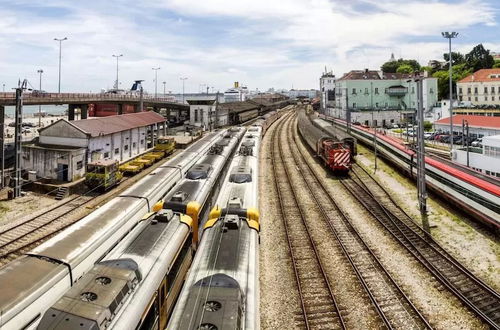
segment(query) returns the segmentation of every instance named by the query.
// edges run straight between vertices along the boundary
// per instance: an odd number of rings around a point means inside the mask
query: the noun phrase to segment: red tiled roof
[[[79,129],[93,137],[115,133],[134,128],[148,126],[157,123],[164,122],[165,118],[157,113],[152,111],[143,112],[103,117],[94,117],[87,119],[71,121],[69,122]]]
[[[454,115],[452,119],[454,126],[461,126],[464,119],[468,121],[469,127],[487,128],[500,129],[500,117],[487,116],[471,115]],[[445,124],[449,125],[450,121],[449,117],[438,120],[434,124]]]
[[[497,69],[483,69],[479,70],[468,76],[458,81],[459,83],[478,82],[485,82],[500,81],[500,68],[495,68]],[[490,78],[491,74],[499,75],[499,77],[497,78]]]

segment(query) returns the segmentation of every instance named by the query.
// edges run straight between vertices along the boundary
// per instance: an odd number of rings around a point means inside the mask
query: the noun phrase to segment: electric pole
[[[118,90],[119,88],[119,58],[124,56],[122,55],[124,54],[116,55],[112,54],[114,55],[111,56],[116,58],[116,77],[115,86],[115,90]]]
[[[36,71],[39,73],[39,95],[41,95],[42,89],[42,75],[43,71],[44,70],[40,69]],[[41,127],[41,103],[39,106],[38,116],[39,114],[39,121],[38,126]]]
[[[67,37],[61,38],[63,39],[54,38],[54,40],[59,42],[59,71],[58,88],[58,92],[60,95],[61,91],[61,68],[62,50],[62,41],[64,41],[68,39]]]

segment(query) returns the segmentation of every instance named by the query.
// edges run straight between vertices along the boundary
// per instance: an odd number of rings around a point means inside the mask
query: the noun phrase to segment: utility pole
[[[157,96],[157,71],[161,68],[159,67],[155,67],[157,68],[153,68],[151,69],[155,71],[155,99]]]
[[[27,82],[26,78],[22,83],[20,82],[17,88],[15,93],[16,97],[15,120],[15,156],[14,179],[15,183],[14,194],[14,198],[20,197],[21,193],[21,158],[22,136],[22,117],[23,97],[22,99],[23,90],[26,89]]]
[[[465,145],[466,149],[466,164],[468,168],[469,166],[469,126],[468,121],[464,119],[463,122],[463,129],[465,126],[465,135],[463,130],[462,133],[463,145]]]
[[[184,101],[185,87],[185,80],[189,79],[186,77],[181,77],[180,80],[182,80],[182,101],[183,105],[184,103],[185,99]]]
[[[374,162],[374,173],[376,172],[377,168],[377,128],[375,124],[374,123],[374,113],[373,108],[371,113],[372,117],[372,127],[374,130],[374,137],[373,141],[374,147],[374,157],[375,155]]]
[[[345,88],[346,92],[346,112],[347,130],[347,134],[350,134],[351,132],[351,114],[349,109],[348,98],[348,89],[347,87]]]
[[[219,94],[218,90],[216,94],[215,105],[215,123],[214,128],[217,129],[218,125],[218,108],[219,98]]]
[[[451,45],[451,41],[452,39],[457,37],[459,33],[455,32],[442,32],[442,35],[445,39],[446,37],[449,41],[449,90],[450,122],[450,152],[453,148],[453,106],[452,102],[453,98],[452,83],[452,62]]]
[[[115,89],[118,90],[119,88],[119,62],[118,64],[119,58],[123,56],[123,54],[117,55],[112,54],[114,55],[111,56],[116,58],[116,74]]]
[[[139,111],[137,112],[142,112],[143,110],[143,88],[141,84],[140,88],[140,92],[139,105]]]
[[[424,232],[430,233],[427,211],[427,203],[426,205],[427,197],[426,187],[425,168],[425,152],[424,129],[424,117],[423,94],[423,77],[417,77],[416,81],[417,87],[417,93],[418,107],[417,111],[418,121],[418,136],[417,140],[418,144],[417,153],[417,180],[418,194],[419,206]]]
[[[58,92],[60,95],[61,91],[61,68],[62,50],[62,41],[64,41],[68,39],[67,37],[61,38],[63,39],[54,38],[54,40],[59,42],[59,73],[58,88]]]
[[[44,70],[40,69],[36,72],[39,73],[39,95],[41,95],[42,87],[42,75],[43,71]],[[40,103],[38,112],[39,116],[39,119],[38,126],[41,127],[41,105]]]
[[[163,81],[163,94],[165,98],[166,95],[166,81]]]

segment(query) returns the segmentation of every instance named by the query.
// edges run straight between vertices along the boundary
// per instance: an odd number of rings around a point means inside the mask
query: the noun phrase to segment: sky
[[[151,69],[158,66],[158,93],[163,93],[164,81],[166,91],[182,92],[181,78],[185,76],[185,92],[198,92],[206,86],[222,92],[237,81],[252,90],[283,89],[319,89],[319,78],[326,67],[338,77],[353,69],[377,69],[394,54],[396,58],[413,58],[425,66],[430,59],[442,59],[442,54],[448,50],[448,41],[441,36],[441,31],[458,31],[459,37],[453,40],[453,49],[466,54],[476,44],[483,43],[488,50],[500,52],[499,18],[500,0],[260,0],[92,0],[80,1],[58,0],[0,0],[0,83],[7,92],[16,86],[19,79],[28,79],[31,88],[38,89],[39,81],[37,70],[42,69],[42,90],[57,91],[58,83],[59,43],[54,38],[68,38],[62,45],[61,92],[96,92],[113,87],[116,76],[116,60],[112,55],[124,54],[119,59],[120,88],[129,89],[135,79],[143,79],[145,89],[153,94],[155,87],[155,72]]]

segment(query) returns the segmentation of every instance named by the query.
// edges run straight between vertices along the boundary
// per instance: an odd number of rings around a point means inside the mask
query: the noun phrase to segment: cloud
[[[403,4],[399,1],[355,0],[351,1],[303,0],[232,0],[145,0],[140,2],[88,0],[84,3],[73,1],[20,0],[13,6],[0,5],[0,62],[1,78],[11,87],[22,77],[37,81],[36,69],[44,68],[44,84],[49,91],[57,88],[58,44],[52,38],[67,36],[69,41],[63,42],[63,91],[94,91],[112,86],[116,75],[116,63],[111,54],[125,54],[120,60],[120,78],[123,87],[128,87],[136,79],[145,79],[145,88],[154,90],[152,67],[161,67],[158,80],[167,82],[167,90],[179,91],[182,85],[179,78],[183,76],[187,77],[186,90],[197,91],[200,84],[207,84],[221,90],[231,86],[233,81],[240,81],[252,88],[286,87],[317,88],[319,76],[324,66],[332,67],[338,76],[351,69],[378,68],[393,52],[398,56],[418,59],[423,65],[433,58],[440,58],[447,45],[439,33],[452,28],[460,32],[484,30],[495,36],[496,40],[456,40],[456,47],[467,51],[475,44],[488,41],[492,50],[500,43],[500,37],[495,33],[497,4],[492,0],[462,0],[450,2],[446,0],[410,0]]]

